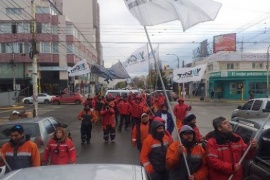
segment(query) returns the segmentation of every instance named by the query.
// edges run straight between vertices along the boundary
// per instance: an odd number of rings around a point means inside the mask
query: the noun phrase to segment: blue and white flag
[[[84,59],[82,60],[77,63],[71,68],[67,70],[69,72],[69,76],[71,77],[74,76],[78,76],[83,75],[89,73],[90,73],[90,69],[88,64],[86,60]]]
[[[177,83],[184,83],[194,81],[192,82],[201,81],[202,78],[205,72],[207,65],[205,64],[201,65],[199,65],[194,67],[188,68],[184,68],[174,69],[173,74],[173,81]]]

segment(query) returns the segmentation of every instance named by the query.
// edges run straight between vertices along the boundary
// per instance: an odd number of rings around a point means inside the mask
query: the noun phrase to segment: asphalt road
[[[80,121],[77,120],[77,116],[79,112],[83,107],[82,105],[48,105],[40,104],[38,110],[39,116],[52,116],[57,118],[60,122],[68,124],[68,128],[72,135],[73,140],[77,151],[77,163],[112,163],[135,164],[139,164],[139,156],[138,152],[136,148],[131,146],[131,130],[129,127],[127,131],[116,132],[116,143],[112,143],[104,144],[103,137],[103,132],[100,124],[93,124],[91,144],[87,145],[80,145]],[[203,135],[212,130],[212,120],[219,116],[224,116],[230,119],[230,115],[232,111],[240,103],[220,102],[202,102],[198,101],[194,102],[188,101],[186,103],[192,106],[191,113],[194,113],[197,117],[197,124],[201,131]],[[0,123],[4,123],[8,119],[9,114],[14,110],[10,109],[8,110],[0,110]],[[30,112],[33,108],[32,105],[25,105],[24,109],[16,109],[19,111],[25,110]]]

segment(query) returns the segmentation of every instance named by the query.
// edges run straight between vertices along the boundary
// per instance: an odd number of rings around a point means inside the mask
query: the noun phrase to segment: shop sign
[[[210,73],[209,76],[210,78],[221,77],[251,77],[262,76],[266,76],[267,74],[267,72],[263,71],[232,71],[226,72],[228,71],[222,71],[224,72],[220,72]]]

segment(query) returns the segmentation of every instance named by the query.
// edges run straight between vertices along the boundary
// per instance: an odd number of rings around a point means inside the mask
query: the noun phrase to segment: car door
[[[44,135],[43,140],[45,145],[47,144],[48,140],[52,137],[54,132],[55,132],[55,129],[53,125],[50,121],[49,119],[45,119],[43,122],[43,124],[45,131],[43,135]]]
[[[61,96],[59,100],[60,100],[60,103],[67,103],[71,100],[69,100],[70,95],[68,94],[65,94],[61,95]]]
[[[46,97],[46,95],[41,93],[39,94],[38,95],[38,103],[43,103]]]
[[[259,142],[259,144],[256,156],[251,162],[249,166],[249,171],[247,175],[248,179],[257,180],[269,180],[270,178],[270,129],[269,129],[265,131],[259,139],[258,144]]]
[[[250,100],[244,104],[241,109],[241,111],[240,109],[237,116],[239,117],[248,118],[250,117],[251,110],[252,111],[251,109],[252,105],[254,102],[254,100]]]
[[[263,101],[261,100],[255,100],[253,104],[252,105],[251,111],[249,113],[249,118],[261,118],[263,114],[262,115],[261,106],[263,105]]]

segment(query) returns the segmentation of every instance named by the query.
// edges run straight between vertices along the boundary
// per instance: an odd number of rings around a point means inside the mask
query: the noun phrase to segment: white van
[[[121,90],[107,90],[105,94],[105,98],[106,97],[108,93],[112,94],[115,98],[119,93],[122,98],[124,95],[129,95],[130,93],[131,92],[136,94],[140,94],[142,93],[138,90],[123,90],[119,89]]]

